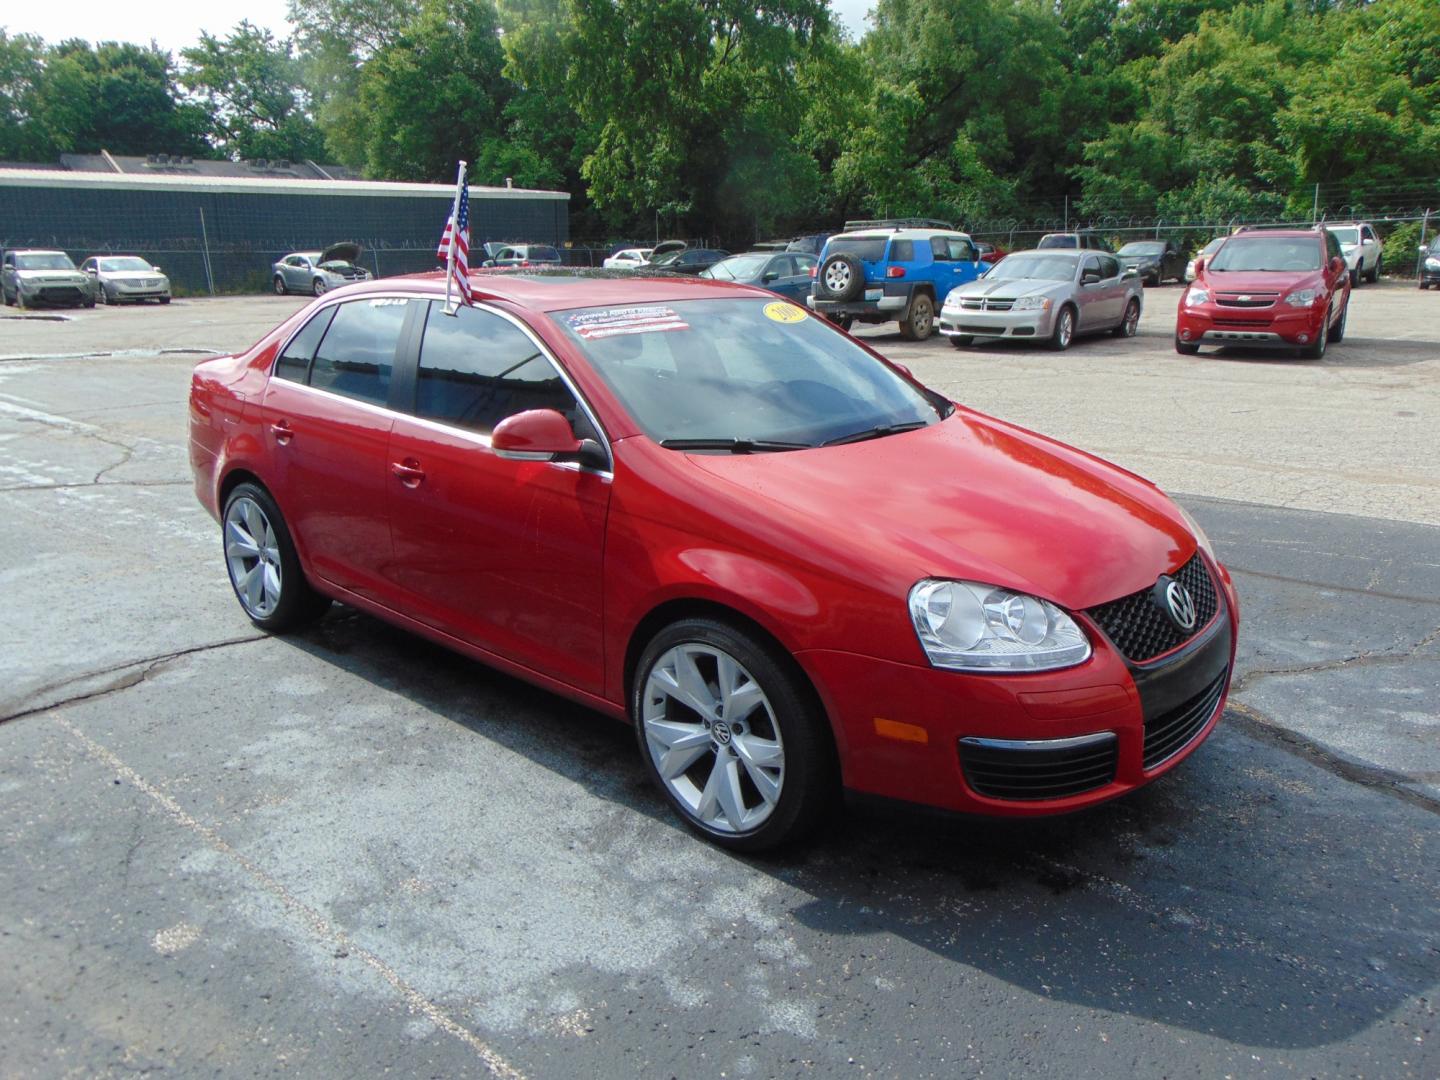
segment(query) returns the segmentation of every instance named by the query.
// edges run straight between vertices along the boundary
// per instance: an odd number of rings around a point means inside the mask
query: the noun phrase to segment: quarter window
[[[890,247],[889,256],[890,261],[901,262],[914,261],[914,246],[912,240],[892,240]]]
[[[580,436],[591,434],[572,394],[546,356],[525,333],[503,317],[479,308],[460,307],[454,316],[445,315],[441,303],[430,304],[418,366],[415,411],[417,415],[488,435],[501,420],[524,410],[553,408],[565,415]]]
[[[1100,255],[1100,262],[1102,279],[1106,280],[1118,277],[1120,273],[1119,264],[1118,260],[1108,255]]]
[[[332,321],[321,342],[311,367],[310,384],[314,387],[373,404],[387,405],[394,358],[408,305],[407,301],[389,298],[377,298],[369,300],[359,300],[337,305]]]
[[[303,383],[308,382],[310,364],[335,312],[334,306],[320,310],[286,345],[276,363],[274,371],[275,377]]]

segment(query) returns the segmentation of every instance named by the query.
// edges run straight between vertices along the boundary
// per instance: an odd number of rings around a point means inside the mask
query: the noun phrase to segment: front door
[[[370,298],[322,308],[287,345],[278,359],[261,401],[261,434],[269,463],[269,478],[284,515],[307,557],[310,570],[322,578],[372,600],[387,601],[383,569],[390,559],[391,543],[385,504],[388,442],[392,417],[388,409],[393,364],[411,302],[398,298]]]
[[[582,690],[601,694],[604,683],[602,644],[602,568],[611,476],[572,464],[501,459],[490,450],[489,434],[500,420],[523,410],[552,407],[565,414],[581,437],[599,437],[590,420],[539,342],[510,317],[481,307],[462,307],[451,317],[436,301],[428,305],[412,389],[391,433],[387,501],[395,558],[390,570],[391,586],[405,595],[407,611],[444,632]]]

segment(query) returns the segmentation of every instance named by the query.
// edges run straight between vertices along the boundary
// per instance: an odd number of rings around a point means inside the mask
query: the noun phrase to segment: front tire
[[[1057,313],[1055,325],[1049,340],[1049,345],[1052,350],[1061,351],[1067,350],[1073,339],[1075,327],[1075,313],[1072,307],[1066,305]]]
[[[1377,257],[1376,263],[1374,268],[1371,272],[1368,279],[1371,284],[1378,284],[1382,269],[1383,257]]]
[[[689,618],[669,625],[652,639],[638,662],[629,708],[641,754],[651,778],[689,828],[722,847],[740,851],[760,851],[798,840],[819,824],[839,788],[831,733],[814,695],[791,659],[739,628],[713,618]]]
[[[272,288],[275,295],[282,296],[287,295],[288,288],[282,275],[276,274],[273,279],[272,284]]]
[[[312,295],[316,297],[322,296],[327,290],[327,286],[323,278],[315,278],[312,284]]]
[[[912,298],[906,315],[900,322],[900,332],[903,339],[913,341],[922,341],[927,339],[934,333],[934,303],[926,293],[917,293]]]
[[[1177,336],[1175,340],[1174,345],[1176,352],[1182,355],[1193,356],[1199,354],[1199,344],[1181,341]]]
[[[1314,360],[1322,359],[1325,354],[1330,336],[1329,325],[1331,316],[1329,310],[1327,312],[1318,337],[1314,344],[1301,349],[1300,353],[1303,358]]]
[[[972,345],[974,341],[973,335],[954,335],[949,337],[951,345],[957,349],[967,347]]]
[[[226,500],[222,521],[222,536],[229,578],[241,607],[257,627],[278,634],[304,625],[323,615],[331,603],[330,599],[314,591],[307,582],[287,526],[276,503],[264,488],[249,482],[237,485]]]
[[[852,328],[854,321],[853,316],[847,315],[840,315],[836,316],[827,316],[832,323],[848,333]]]

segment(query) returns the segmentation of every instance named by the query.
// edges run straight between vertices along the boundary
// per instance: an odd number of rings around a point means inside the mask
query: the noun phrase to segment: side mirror
[[[555,409],[534,409],[515,414],[501,421],[494,429],[491,436],[491,448],[497,456],[511,460],[550,461],[561,455],[577,455],[582,449],[581,441],[577,439],[568,420]]]
[[[769,283],[778,279],[780,275],[774,271],[767,271],[762,277],[762,283]]]
[[[1418,253],[1423,255],[1427,253],[1428,249],[1426,245],[1420,244],[1417,248]]]
[[[1330,261],[1330,268],[1332,273],[1339,274],[1345,272],[1346,268],[1344,260],[1337,256]]]
[[[1195,275],[1198,277],[1205,267],[1207,261],[1202,257],[1198,257],[1195,261],[1194,268]]]
[[[1085,270],[1082,272],[1081,285],[1100,283],[1101,278],[1099,270]]]
[[[84,267],[84,272],[92,276],[96,276],[98,274],[98,270],[94,267]]]

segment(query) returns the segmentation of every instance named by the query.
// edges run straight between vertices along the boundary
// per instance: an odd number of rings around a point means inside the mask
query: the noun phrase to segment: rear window
[[[881,260],[884,254],[885,247],[888,237],[872,237],[832,238],[828,246],[827,256],[839,253],[849,254],[863,261],[872,262]]]
[[[1072,234],[1052,234],[1042,238],[1038,246],[1039,249],[1065,248],[1075,248],[1079,246],[1077,237]]]
[[[408,302],[402,299],[377,298],[350,302],[339,305],[311,366],[310,386],[378,405],[387,405],[391,372]]]
[[[555,248],[548,246],[533,246],[529,248],[529,257],[533,259],[541,259],[558,261],[560,257],[558,252]]]

